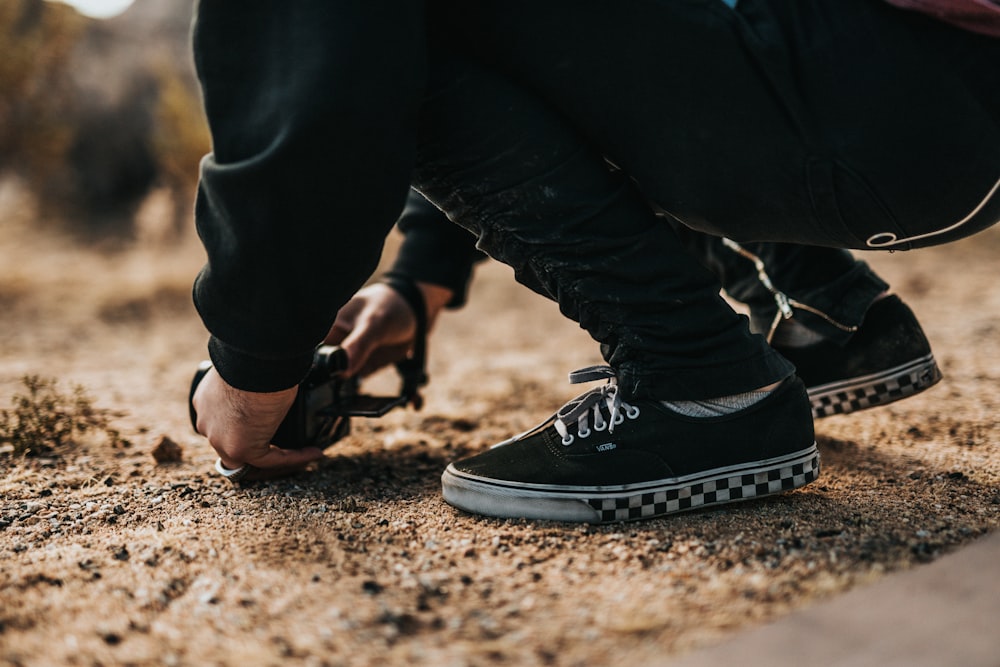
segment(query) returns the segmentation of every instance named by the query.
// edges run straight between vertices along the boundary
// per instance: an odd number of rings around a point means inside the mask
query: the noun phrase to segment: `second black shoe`
[[[606,378],[608,383],[571,401],[543,424],[477,455],[450,464],[442,476],[443,499],[459,509],[492,517],[542,519],[596,523],[649,518],[789,491],[814,481],[819,473],[819,464],[808,400],[802,381],[791,377],[769,395],[748,408],[721,417],[697,418],[683,416],[652,400],[621,401],[612,368],[594,367],[571,374],[571,382]]]
[[[912,310],[894,294],[874,302],[867,312],[861,325],[844,347],[826,341],[803,347],[774,346],[778,351],[794,364],[808,391],[814,418],[820,418],[836,414],[845,414],[893,402],[926,390],[941,380],[942,375],[935,361],[928,341]]]

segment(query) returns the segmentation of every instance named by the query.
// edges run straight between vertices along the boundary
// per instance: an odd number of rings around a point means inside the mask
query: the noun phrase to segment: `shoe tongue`
[[[567,424],[575,422],[580,416],[588,412],[594,405],[605,401],[607,397],[611,397],[615,405],[619,404],[617,385],[605,385],[589,391],[568,402],[556,412],[556,418]]]

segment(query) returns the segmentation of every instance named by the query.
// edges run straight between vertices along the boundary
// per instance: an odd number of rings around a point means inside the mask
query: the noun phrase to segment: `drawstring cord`
[[[778,310],[766,336],[766,340],[770,343],[778,326],[782,320],[791,319],[794,315],[792,307],[809,312],[820,317],[838,329],[852,334],[858,330],[858,326],[848,326],[837,321],[827,314],[818,309],[791,298],[775,287],[766,271],[764,263],[761,258],[730,239],[721,238],[723,245],[753,263],[757,272],[758,281],[772,294],[777,306]]]
[[[901,244],[945,234],[957,230],[975,217],[990,201],[1000,189],[1000,180],[999,178],[983,199],[967,216],[947,227],[934,231],[901,239],[893,232],[880,232],[869,237],[866,241],[867,247],[878,249],[884,249]]]

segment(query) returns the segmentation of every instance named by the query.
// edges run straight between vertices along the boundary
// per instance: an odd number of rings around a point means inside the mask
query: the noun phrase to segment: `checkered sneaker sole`
[[[893,402],[921,392],[937,383],[943,377],[933,357],[930,354],[915,361],[878,373],[807,388],[814,418],[820,418],[838,414],[845,414]]]
[[[587,501],[593,509],[600,513],[600,522],[609,522],[641,519],[665,515],[720,504],[750,499],[787,491],[804,486],[817,478],[819,471],[819,455],[814,451],[803,459],[776,467],[772,466],[760,471],[726,475],[691,484],[684,484],[658,491],[622,496],[592,498]]]
[[[815,443],[811,447],[786,456],[711,470],[700,474],[617,487],[583,487],[551,486],[500,481],[469,475],[449,467],[442,476],[444,498],[452,505],[471,512],[505,518],[545,519],[599,523],[645,519],[785,492],[804,486],[815,480],[819,473],[819,455]]]

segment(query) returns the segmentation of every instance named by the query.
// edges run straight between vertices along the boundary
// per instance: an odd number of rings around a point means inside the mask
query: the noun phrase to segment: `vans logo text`
[[[600,452],[609,451],[614,449],[618,446],[614,443],[608,442],[610,443],[606,443],[596,446],[596,450]]]

